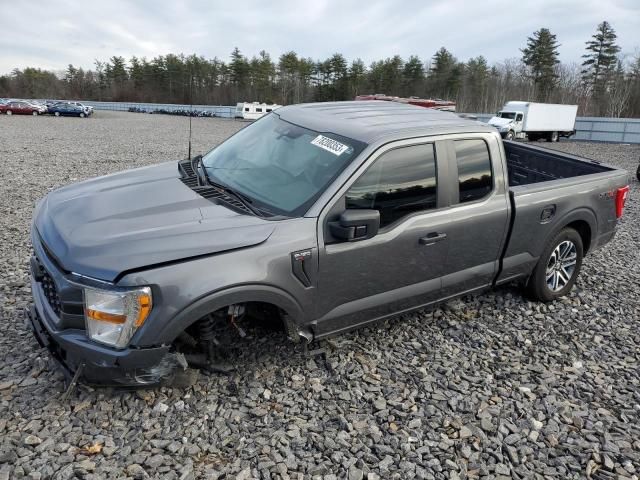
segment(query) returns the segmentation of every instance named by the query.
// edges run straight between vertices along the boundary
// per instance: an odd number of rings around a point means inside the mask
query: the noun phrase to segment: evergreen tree
[[[403,94],[407,96],[421,96],[424,89],[424,66],[419,57],[412,55],[404,65],[402,74],[403,78]]]
[[[349,83],[351,87],[350,98],[351,99],[358,95],[365,93],[364,90],[366,87],[367,78],[366,77],[366,68],[364,62],[360,58],[353,60],[349,70]]]
[[[464,70],[464,99],[469,107],[469,111],[480,112],[486,110],[487,85],[490,72],[486,59],[482,56],[470,59],[467,63]]]
[[[230,82],[234,85],[235,89],[236,102],[241,100],[237,97],[243,89],[248,83],[248,79],[250,67],[246,58],[241,53],[239,49],[235,47],[231,54],[231,61],[229,64]]]
[[[428,78],[429,89],[431,94],[436,97],[447,99],[455,98],[459,90],[462,73],[462,68],[456,59],[446,48],[442,47],[434,55]]]
[[[615,70],[618,62],[617,55],[621,48],[616,43],[617,34],[606,20],[598,25],[596,32],[586,44],[587,53],[583,55],[584,61],[582,65],[584,68],[582,72],[583,80],[593,91],[594,97],[598,100],[602,95],[611,79],[611,75]]]
[[[557,49],[559,45],[556,40],[556,36],[550,32],[547,28],[542,28],[535,32],[532,37],[528,37],[527,42],[527,46],[521,50],[523,63],[528,67],[534,82],[536,90],[536,98],[541,101],[547,101],[557,83],[558,74],[556,74],[555,67],[559,62]]]

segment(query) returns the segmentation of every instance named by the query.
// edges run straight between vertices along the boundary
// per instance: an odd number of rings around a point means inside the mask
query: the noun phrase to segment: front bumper
[[[74,304],[72,300],[78,301],[77,293],[70,289],[64,274],[54,268],[53,264],[47,261],[43,267],[47,272],[46,277],[38,272],[38,261],[32,261],[31,270],[31,284],[34,303],[25,312],[25,323],[33,332],[39,344],[48,349],[67,377],[72,376],[82,365],[81,381],[90,384],[120,386],[137,386],[157,384],[170,374],[178,364],[176,355],[170,352],[170,345],[140,348],[134,347],[118,350],[95,343],[88,338],[82,320],[82,308]],[[52,289],[56,291],[52,296]]]
[[[107,386],[140,386],[157,384],[172,373],[178,364],[173,354],[169,353],[169,346],[136,349],[114,350],[96,344],[87,339],[83,331],[74,330],[57,332],[49,330],[33,304],[25,312],[26,322],[41,347],[47,348],[51,356],[69,380],[82,365],[80,380],[87,384]]]

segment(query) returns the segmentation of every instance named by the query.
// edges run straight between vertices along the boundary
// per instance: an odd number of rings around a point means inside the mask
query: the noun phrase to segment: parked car
[[[503,138],[510,140],[526,138],[531,141],[545,139],[550,142],[557,142],[560,137],[569,137],[575,134],[575,125],[578,105],[549,104],[517,101],[510,101],[505,104],[501,111],[489,120],[488,124],[497,128]]]
[[[60,101],[55,103],[62,103],[77,106],[83,109],[84,110],[86,115],[88,116],[92,114],[94,110],[92,106],[89,106],[84,104],[80,102],[72,101]]]
[[[0,104],[0,113],[6,113],[7,115],[18,114],[26,114],[37,115],[47,112],[43,107],[34,105],[26,101],[21,101],[12,100],[5,104]]]
[[[70,104],[78,106],[84,109],[87,114],[87,115],[91,115],[93,113],[94,109],[92,106],[86,105],[80,102],[69,102]]]
[[[87,117],[88,115],[84,108],[73,104],[67,103],[59,103],[48,106],[48,113],[57,116],[72,116]]]
[[[32,231],[31,283],[34,303],[26,313],[37,339],[51,351],[69,375],[75,373],[89,383],[152,384],[180,376],[188,366],[216,370],[217,330],[223,325],[235,332],[246,318],[277,319],[293,341],[319,339],[401,313],[505,283],[519,281],[534,300],[549,302],[570,293],[585,256],[613,239],[629,191],[627,172],[599,162],[526,144],[504,141],[493,127],[449,113],[394,102],[362,101],[285,106],[246,127],[202,157],[126,171],[70,185],[50,193],[35,207]]]
[[[48,109],[47,105],[39,101],[31,100],[27,100],[26,102],[32,105],[38,109],[39,114],[43,114],[47,113]]]

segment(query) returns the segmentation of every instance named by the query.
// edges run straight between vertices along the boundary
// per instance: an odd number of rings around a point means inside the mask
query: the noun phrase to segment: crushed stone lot
[[[577,285],[568,297],[548,305],[527,301],[513,285],[378,324],[321,343],[327,355],[308,356],[301,345],[290,344],[277,332],[252,330],[238,354],[236,371],[228,376],[202,376],[194,387],[120,391],[79,386],[65,401],[63,377],[23,324],[22,309],[30,303],[29,264],[29,229],[34,202],[54,188],[91,177],[187,156],[188,118],[98,111],[92,119],[0,116],[0,236],[0,322],[0,479],[141,478],[186,479],[359,479],[570,478],[619,479],[640,477],[640,187],[634,177],[625,214],[614,242],[586,257]],[[603,161],[635,172],[640,154],[640,146],[563,142],[552,147]],[[202,153],[246,124],[233,120],[194,118],[193,123],[193,154]]]

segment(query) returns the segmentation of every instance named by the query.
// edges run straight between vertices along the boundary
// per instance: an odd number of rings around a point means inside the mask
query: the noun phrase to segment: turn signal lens
[[[124,324],[126,320],[126,315],[114,314],[100,311],[88,308],[86,312],[87,316],[94,320],[107,322],[117,324]]]
[[[138,327],[142,326],[144,322],[148,316],[151,310],[151,294],[142,293],[138,298],[138,307],[139,305],[138,315],[136,319],[135,326]]]

